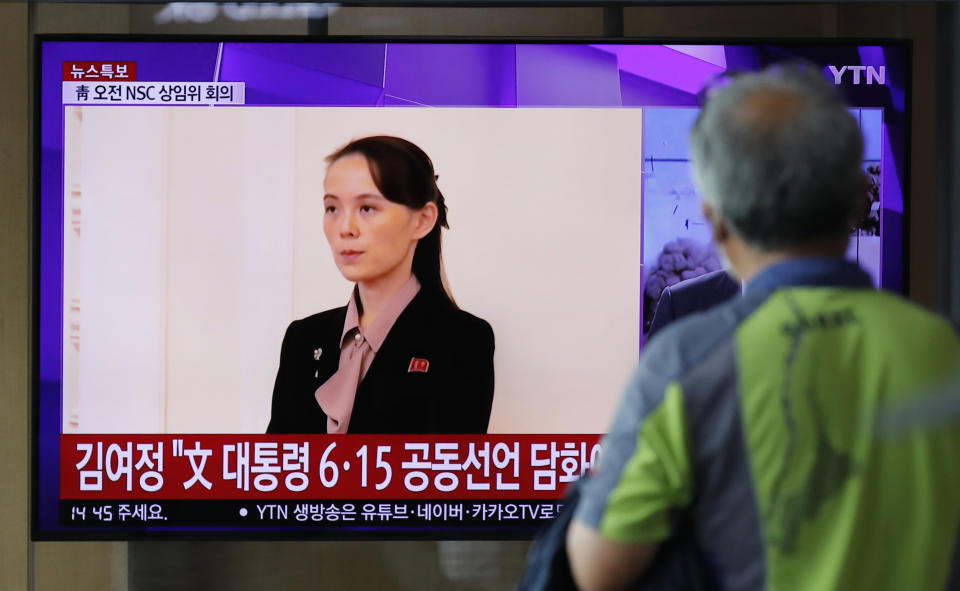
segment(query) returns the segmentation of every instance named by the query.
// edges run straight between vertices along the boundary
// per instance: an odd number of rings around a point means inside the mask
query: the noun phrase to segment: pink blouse
[[[374,358],[399,316],[420,290],[420,285],[415,276],[411,277],[384,307],[366,330],[361,329],[356,300],[359,295],[356,288],[349,301],[341,341],[341,353],[338,370],[315,391],[315,398],[327,416],[327,433],[347,433],[358,386],[370,367]]]

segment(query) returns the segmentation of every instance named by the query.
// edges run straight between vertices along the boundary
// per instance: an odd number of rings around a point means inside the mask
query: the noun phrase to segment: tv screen
[[[169,537],[350,538],[524,538],[558,513],[565,487],[592,466],[664,287],[720,268],[691,178],[687,135],[711,84],[732,73],[796,59],[815,65],[846,96],[865,136],[864,170],[873,183],[871,215],[852,232],[849,252],[884,290],[904,291],[909,47],[895,42],[786,42],[670,44],[661,42],[360,39],[154,39],[48,36],[39,38],[36,202],[33,532],[35,539],[147,539]],[[442,256],[425,246],[442,223]]]

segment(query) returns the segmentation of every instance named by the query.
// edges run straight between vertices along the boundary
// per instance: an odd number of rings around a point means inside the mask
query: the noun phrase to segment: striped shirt
[[[679,548],[712,587],[734,590],[850,589],[891,590],[942,590],[960,582],[960,424],[954,422],[893,433],[878,428],[877,417],[900,404],[919,399],[960,367],[960,342],[949,323],[892,294],[873,290],[868,276],[856,265],[839,259],[794,259],[767,268],[748,284],[743,297],[678,321],[649,344],[619,406],[595,475],[584,486],[577,517],[610,539],[633,543],[664,543],[662,554]]]

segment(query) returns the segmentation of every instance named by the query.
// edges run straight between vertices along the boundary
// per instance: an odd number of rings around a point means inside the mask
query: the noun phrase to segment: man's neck
[[[743,283],[749,283],[751,279],[768,267],[790,259],[823,257],[828,258],[843,258],[846,252],[848,237],[835,237],[770,251],[761,251],[736,238],[729,239],[726,248],[727,254],[739,277]]]

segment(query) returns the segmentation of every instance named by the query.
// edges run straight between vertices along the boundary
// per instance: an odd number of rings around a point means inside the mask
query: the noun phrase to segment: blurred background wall
[[[531,8],[339,8],[324,16],[325,9],[295,9],[257,5],[29,3],[15,0],[0,4],[0,247],[0,437],[0,589],[57,591],[70,589],[125,590],[215,588],[245,590],[270,587],[280,589],[511,589],[520,573],[528,544],[524,542],[298,542],[30,543],[28,527],[28,492],[31,221],[30,217],[32,38],[34,33],[381,34],[433,35],[594,36],[621,29],[626,36],[712,38],[784,37],[825,38],[839,37],[912,39],[914,49],[909,226],[909,295],[921,304],[957,315],[960,309],[960,225],[960,207],[954,175],[958,120],[953,114],[957,92],[957,39],[960,35],[957,6],[951,2],[823,3],[626,7],[621,14],[601,7]]]

